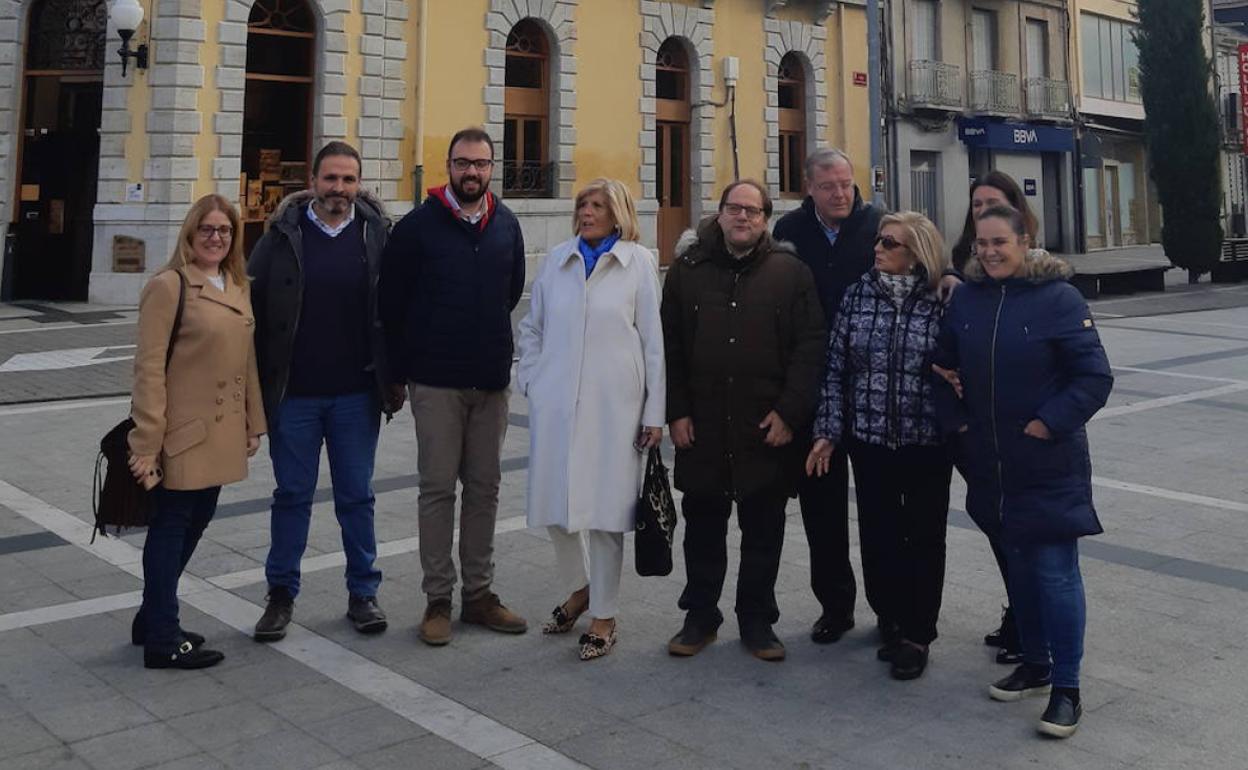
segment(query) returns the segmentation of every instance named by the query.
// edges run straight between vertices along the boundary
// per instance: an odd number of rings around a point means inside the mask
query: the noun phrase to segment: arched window
[[[681,233],[690,226],[689,178],[690,174],[690,126],[691,120],[689,59],[684,45],[678,38],[668,38],[661,46],[657,55],[655,71],[656,116],[655,171],[656,186],[655,191],[659,207],[657,220],[660,257],[662,264],[670,264],[674,256],[675,245]]]
[[[806,101],[804,68],[800,57],[794,52],[790,52],[781,59],[777,80],[777,89],[779,132],[780,194],[788,196],[800,196],[803,191],[803,166],[806,144]]]
[[[306,0],[256,0],[249,16],[246,65],[240,191],[245,229],[244,245],[248,252],[264,229],[264,224],[286,194],[307,187],[309,175],[316,22]]]
[[[523,19],[514,26],[507,37],[505,69],[503,164],[503,189],[506,196],[551,197],[553,189],[553,167],[549,160],[548,148],[550,91],[550,57],[548,39],[544,30],[534,19]]]
[[[34,5],[30,13],[26,66],[28,71],[50,70],[103,72],[106,47],[107,5],[103,0],[45,0]]]

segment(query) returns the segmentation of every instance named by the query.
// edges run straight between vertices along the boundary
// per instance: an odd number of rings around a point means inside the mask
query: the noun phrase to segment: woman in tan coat
[[[253,341],[254,321],[243,258],[239,216],[229,200],[210,194],[195,203],[183,224],[170,263],[150,280],[141,295],[132,412],[136,426],[129,435],[131,472],[152,491],[152,506],[143,556],[144,582],[143,602],[132,626],[132,641],[145,647],[144,661],[147,668],[204,668],[222,661],[223,653],[203,648],[203,637],[179,628],[177,582],[215,510],[221,486],[247,477],[247,459],[259,449],[259,438],[266,430]],[[180,323],[172,340],[181,295],[183,309]]]

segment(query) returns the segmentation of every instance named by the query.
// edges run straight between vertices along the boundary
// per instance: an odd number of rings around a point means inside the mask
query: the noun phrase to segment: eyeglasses
[[[908,248],[905,244],[897,240],[891,236],[880,236],[875,239],[875,244],[883,246],[884,250],[891,251],[901,248]]]
[[[200,237],[206,240],[210,239],[214,234],[218,235],[222,240],[231,240],[234,228],[230,225],[213,226],[209,225],[201,225],[197,227],[197,232]]]
[[[463,172],[472,167],[479,171],[488,171],[494,164],[493,159],[477,159],[455,158],[451,160],[452,167],[457,171]]]
[[[743,213],[751,220],[755,220],[763,216],[764,210],[760,208],[732,203],[727,203],[722,206],[722,211],[730,216],[738,216]]]

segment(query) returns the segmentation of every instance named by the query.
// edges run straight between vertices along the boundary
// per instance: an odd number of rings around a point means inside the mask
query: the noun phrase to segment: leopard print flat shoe
[[[570,632],[579,618],[588,608],[588,603],[574,614],[569,614],[563,605],[558,606],[551,612],[551,619],[543,623],[541,630],[543,634],[562,634]]]
[[[618,639],[616,628],[613,626],[609,635],[605,639],[597,634],[587,633],[582,635],[579,640],[580,647],[579,656],[581,660],[586,661],[605,656],[611,652]]]

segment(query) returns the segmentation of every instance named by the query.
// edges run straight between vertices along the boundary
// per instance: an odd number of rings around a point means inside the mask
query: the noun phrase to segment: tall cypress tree
[[[1171,263],[1188,271],[1190,282],[1210,271],[1219,258],[1223,234],[1221,223],[1220,140],[1217,108],[1212,93],[1212,67],[1203,44],[1204,7],[1201,0],[1138,0],[1139,26],[1135,38],[1140,53],[1141,93],[1146,115],[1145,135],[1150,157],[1150,175],[1155,183],[1163,215],[1162,244]]]

